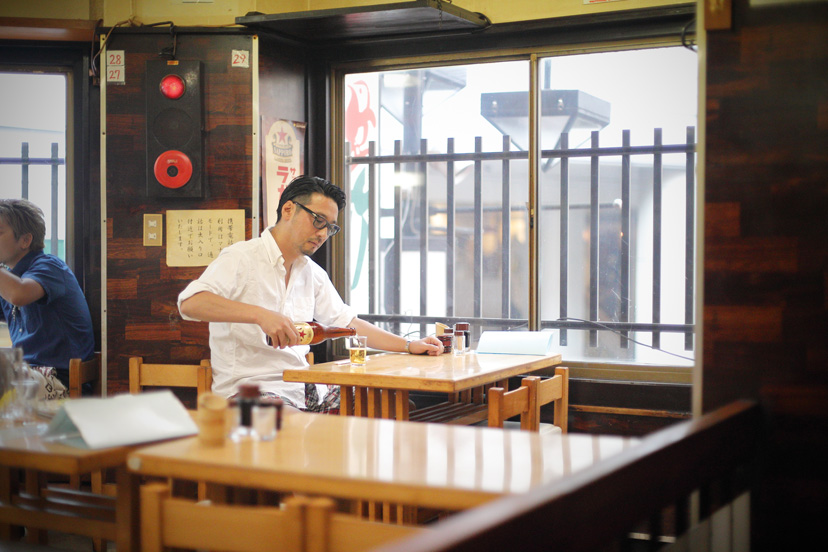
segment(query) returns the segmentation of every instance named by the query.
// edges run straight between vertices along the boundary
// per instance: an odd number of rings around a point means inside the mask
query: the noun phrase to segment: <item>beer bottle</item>
[[[295,322],[294,324],[300,336],[300,341],[296,345],[314,345],[326,340],[335,338],[353,336],[357,333],[355,328],[349,327],[343,327],[325,326],[311,320],[310,322]],[[273,345],[271,337],[267,335],[267,343],[272,346]]]

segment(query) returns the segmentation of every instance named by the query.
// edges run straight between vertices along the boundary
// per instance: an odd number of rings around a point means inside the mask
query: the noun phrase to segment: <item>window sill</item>
[[[594,380],[628,381],[656,383],[692,384],[692,367],[680,367],[657,365],[645,365],[575,361],[567,361],[565,357],[561,365],[570,368],[570,378],[574,378]],[[550,369],[542,373],[546,375],[552,375],[554,370]]]

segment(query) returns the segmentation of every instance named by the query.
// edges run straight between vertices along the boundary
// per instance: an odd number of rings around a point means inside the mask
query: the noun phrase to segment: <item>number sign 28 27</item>
[[[124,84],[125,80],[125,56],[123,50],[109,50],[106,55],[106,81],[109,83]]]

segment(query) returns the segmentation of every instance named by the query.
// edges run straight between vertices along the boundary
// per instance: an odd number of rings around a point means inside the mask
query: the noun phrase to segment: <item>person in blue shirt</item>
[[[7,323],[13,347],[22,347],[25,361],[32,367],[41,367],[40,372],[48,376],[48,368],[53,368],[63,386],[68,386],[69,374],[68,370],[70,358],[92,359],[94,355],[95,343],[92,321],[86,300],[76,278],[69,267],[58,257],[44,253],[45,223],[42,210],[31,202],[21,199],[0,199],[0,306]]]

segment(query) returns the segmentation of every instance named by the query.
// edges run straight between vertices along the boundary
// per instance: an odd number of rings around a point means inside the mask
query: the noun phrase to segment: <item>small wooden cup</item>
[[[205,393],[199,396],[196,420],[199,430],[199,441],[205,446],[222,446],[228,434],[227,423],[227,417],[228,403],[226,398],[210,393]]]

